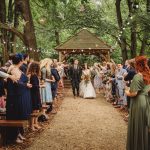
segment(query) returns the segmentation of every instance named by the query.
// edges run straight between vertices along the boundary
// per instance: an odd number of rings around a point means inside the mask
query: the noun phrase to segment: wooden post
[[[62,52],[59,51],[59,62],[63,61],[62,60]]]
[[[110,58],[110,51],[108,49],[107,60],[109,63],[111,59]]]

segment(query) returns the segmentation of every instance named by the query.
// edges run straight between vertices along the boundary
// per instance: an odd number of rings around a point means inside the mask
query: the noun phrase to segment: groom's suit
[[[69,70],[69,74],[71,81],[73,93],[74,96],[77,96],[75,95],[79,96],[79,86],[81,79],[82,72],[81,67],[78,66],[78,65],[75,65],[71,66]],[[77,94],[76,92],[77,90]]]

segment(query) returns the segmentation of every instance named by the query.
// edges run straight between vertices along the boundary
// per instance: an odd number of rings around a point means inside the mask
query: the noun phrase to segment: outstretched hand
[[[28,83],[27,82],[27,87],[30,88],[32,88],[32,84]]]

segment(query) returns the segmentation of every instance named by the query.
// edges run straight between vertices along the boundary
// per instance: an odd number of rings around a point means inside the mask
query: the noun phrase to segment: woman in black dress
[[[16,82],[14,82],[10,79],[7,80],[7,93],[6,112],[6,119],[9,120],[29,120],[32,109],[31,111],[31,104],[30,89],[32,86],[32,85],[28,83],[28,77],[19,69],[22,64],[22,56],[21,54],[17,54],[12,58],[13,64],[13,66],[10,71],[10,74],[15,75],[19,80]],[[9,135],[7,138],[12,141],[12,140],[16,140],[17,143],[22,143],[24,138],[22,135],[23,133],[23,128],[20,128],[16,127],[18,128],[13,128],[13,130],[10,130]]]
[[[35,62],[33,62],[32,64],[31,62],[28,72],[29,77],[30,75],[30,84],[32,84],[31,92],[32,108],[33,113],[38,113],[42,105],[41,103],[40,88],[40,87],[44,87],[44,85],[42,85],[40,86],[39,78],[40,76],[40,67],[39,63]],[[33,117],[32,120],[32,130],[35,131],[33,130],[38,129],[42,128],[38,125],[38,117]]]

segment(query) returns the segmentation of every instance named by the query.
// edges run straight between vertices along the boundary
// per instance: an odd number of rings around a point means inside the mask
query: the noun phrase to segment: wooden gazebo
[[[92,33],[86,29],[83,29],[80,31],[71,38],[65,42],[55,48],[55,50],[59,52],[59,61],[62,61],[66,59],[69,55],[74,54],[82,54],[91,55],[95,55],[99,57],[103,60],[108,61],[110,60],[110,53],[112,50],[111,46],[110,46],[106,43],[97,37]]]

